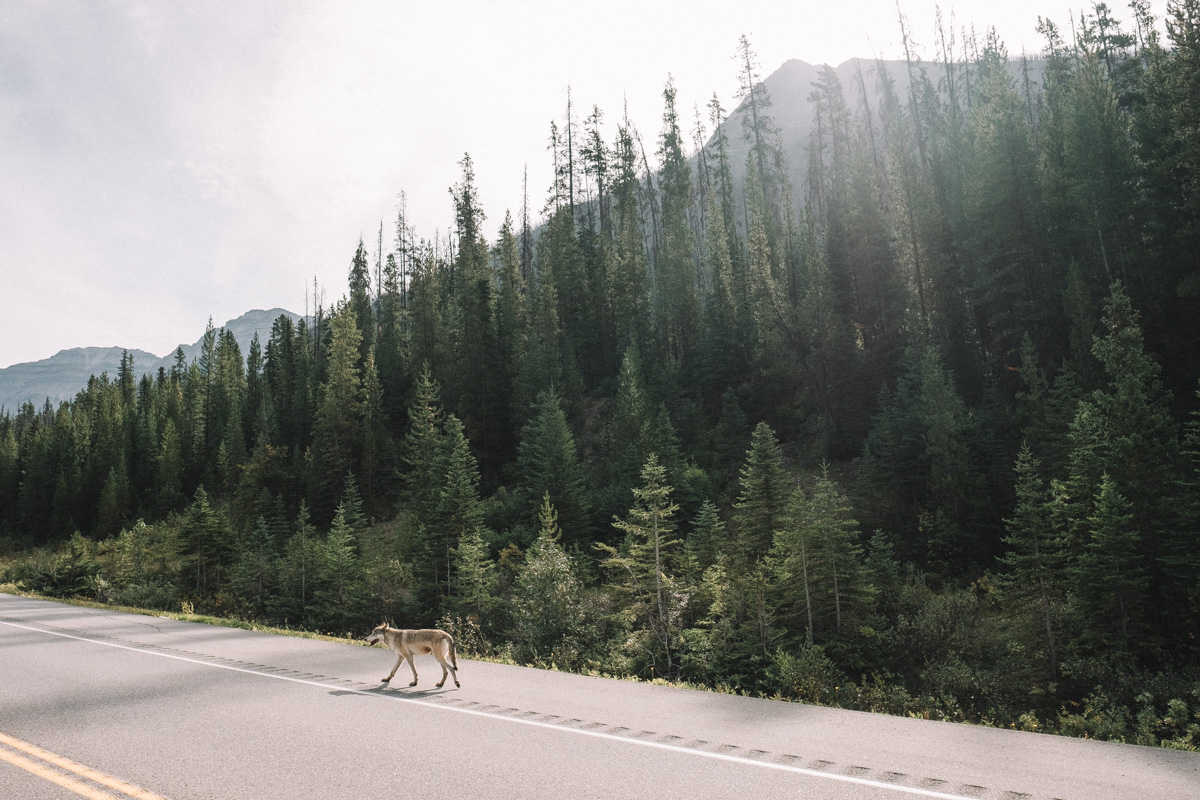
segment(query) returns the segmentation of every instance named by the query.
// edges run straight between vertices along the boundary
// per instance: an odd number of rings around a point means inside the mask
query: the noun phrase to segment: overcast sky
[[[65,347],[117,346],[163,354],[200,336],[210,315],[218,326],[250,309],[282,307],[301,313],[315,277],[330,303],[345,294],[348,266],[360,236],[373,243],[383,219],[385,252],[393,236],[397,193],[404,191],[419,236],[430,238],[454,220],[448,188],[459,180],[462,153],[471,154],[491,238],[509,209],[518,217],[527,166],[531,207],[541,207],[550,183],[549,122],[564,116],[568,84],[581,118],[596,104],[605,112],[610,141],[624,106],[648,142],[658,137],[663,83],[672,74],[686,116],[716,93],[728,110],[737,103],[736,39],[745,32],[758,54],[764,76],[791,58],[836,65],[854,56],[902,57],[894,0],[657,2],[645,0],[583,3],[482,1],[306,2],[159,2],[3,0],[0,20],[0,367],[47,358]],[[1011,53],[1040,50],[1039,13],[1068,30],[1074,4],[1063,0],[968,1],[942,7],[957,28],[995,26]],[[935,56],[935,3],[902,0],[912,35],[924,56]],[[1109,3],[1127,20],[1123,1]],[[1165,0],[1152,0],[1160,17]]]

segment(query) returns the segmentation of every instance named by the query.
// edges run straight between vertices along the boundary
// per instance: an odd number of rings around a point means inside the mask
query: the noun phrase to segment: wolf
[[[418,677],[413,658],[414,654],[432,654],[443,667],[442,680],[435,685],[440,689],[445,682],[448,672],[453,674],[455,686],[461,687],[457,674],[456,646],[453,637],[444,631],[437,629],[407,630],[393,628],[384,623],[376,627],[365,639],[368,645],[381,642],[391,650],[397,653],[398,659],[390,674],[381,681],[386,684],[390,682],[402,662],[407,659],[413,674],[413,679],[409,686],[417,686]]]

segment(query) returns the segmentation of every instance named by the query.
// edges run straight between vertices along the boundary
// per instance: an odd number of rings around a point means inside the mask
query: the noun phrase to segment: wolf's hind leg
[[[441,680],[437,685],[437,688],[441,688],[444,684],[448,674],[452,674],[456,687],[460,687],[460,683],[457,677],[457,668],[447,661],[446,654],[447,647],[444,644],[433,651],[442,668],[443,672]]]
[[[438,659],[442,667],[443,674],[440,681],[436,684],[436,688],[442,688],[445,682],[448,672],[446,663],[442,657],[440,653],[438,655]]]
[[[418,676],[415,667],[414,659],[412,653],[407,654],[407,659],[413,675],[413,679],[409,686],[416,686],[418,683]]]

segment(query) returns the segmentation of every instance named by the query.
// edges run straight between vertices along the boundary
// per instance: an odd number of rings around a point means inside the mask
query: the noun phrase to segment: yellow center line
[[[25,753],[68,772],[119,792],[124,797],[139,800],[166,800],[161,796],[106,774],[0,732],[0,744]],[[93,800],[112,800],[114,795],[86,784],[68,775],[64,775],[45,766],[4,749],[0,747],[0,758],[14,765]]]
[[[71,777],[60,773],[44,765],[40,764],[0,747],[0,759],[8,762],[46,780],[59,785],[91,800],[114,800],[114,795],[93,787]]]

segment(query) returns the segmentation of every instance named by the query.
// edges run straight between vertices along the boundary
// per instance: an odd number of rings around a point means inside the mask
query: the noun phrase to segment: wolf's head
[[[387,623],[383,623],[372,630],[372,631],[369,635],[365,637],[365,641],[370,645],[372,645],[383,640],[386,631],[388,627]]]

